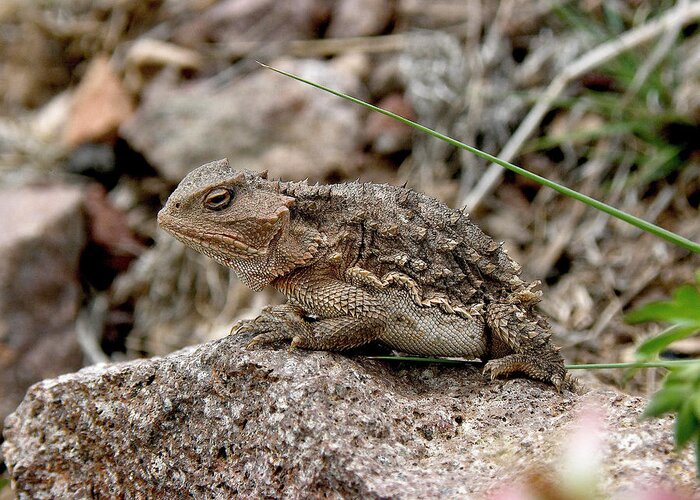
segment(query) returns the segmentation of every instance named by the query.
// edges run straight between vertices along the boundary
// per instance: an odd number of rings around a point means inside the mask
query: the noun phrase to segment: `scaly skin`
[[[325,186],[267,180],[265,175],[232,170],[225,159],[197,168],[182,181],[159,214],[159,224],[183,242],[235,270],[243,282],[257,291],[271,284],[289,299],[285,305],[266,308],[258,318],[237,325],[237,331],[255,334],[250,346],[286,339],[299,348],[340,351],[377,341],[408,354],[477,358],[487,361],[484,371],[493,378],[519,372],[560,387],[570,386],[559,351],[550,342],[547,322],[534,308],[540,293],[519,278],[519,266],[508,257],[503,249],[471,222],[467,216],[421,194],[392,186],[354,183]]]

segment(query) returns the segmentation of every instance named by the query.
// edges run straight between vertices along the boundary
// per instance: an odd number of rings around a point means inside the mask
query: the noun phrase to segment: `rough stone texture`
[[[134,118],[122,128],[122,133],[133,147],[143,154],[163,177],[177,183],[195,166],[223,157],[228,157],[234,166],[255,170],[269,169],[271,175],[289,179],[302,179],[308,177],[319,180],[334,172],[337,177],[347,177],[355,174],[362,156],[361,108],[357,106],[263,68],[217,89],[209,80],[184,89],[168,89],[158,86],[152,87]],[[279,60],[272,65],[354,95],[360,94],[361,83],[355,75],[338,69],[330,62],[306,60],[292,62]]]
[[[580,410],[593,403],[601,405],[609,430],[603,449],[605,456],[600,488],[607,495],[645,487],[645,482],[694,488],[695,480],[689,454],[674,455],[670,419],[638,421],[644,401],[608,390],[594,390],[584,396],[560,395],[546,385],[521,379],[489,383],[472,367],[398,365],[323,352],[243,349],[246,337],[230,337],[161,358],[88,368],[34,385],[16,412],[6,420],[4,454],[19,498],[111,497],[154,498],[310,497],[411,498],[478,496],[511,485],[528,472],[557,469],[567,436],[575,431]]]
[[[79,258],[85,241],[85,222],[82,213],[82,194],[79,188],[56,185],[13,189],[7,188],[0,191],[0,214],[4,214],[0,235],[0,379],[0,416],[4,418],[18,405],[28,387],[39,380],[81,368],[82,358],[73,328],[81,297],[78,275]]]

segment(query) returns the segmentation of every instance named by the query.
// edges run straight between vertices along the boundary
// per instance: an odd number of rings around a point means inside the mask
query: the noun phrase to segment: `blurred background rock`
[[[699,259],[519,177],[492,173],[484,161],[388,119],[259,67],[256,60],[293,72],[391,110],[590,195],[693,239],[700,240],[700,35],[697,2],[646,1],[326,0],[4,0],[0,6],[0,312],[0,418],[12,411],[31,382],[98,362],[157,355],[226,335],[231,324],[280,299],[271,293],[252,294],[229,272],[159,232],[154,215],[177,182],[194,166],[227,156],[236,168],[269,171],[272,177],[333,182],[353,180],[406,184],[458,207],[467,205],[475,220],[521,263],[526,278],[543,280],[543,305],[568,362],[630,361],[635,344],[655,332],[653,326],[626,326],[621,314],[633,306],[668,295],[676,285],[692,281]],[[611,58],[595,60],[596,48],[652,26],[657,30]],[[547,105],[526,139],[514,144],[512,138],[537,103]],[[646,373],[625,386],[632,393],[654,390],[655,373]],[[619,372],[596,372],[604,382],[619,383]],[[698,343],[687,341],[678,357],[699,352]],[[579,74],[571,70],[587,57],[594,61]],[[674,19],[660,26],[658,20],[676,12]],[[550,82],[564,82],[555,93]]]

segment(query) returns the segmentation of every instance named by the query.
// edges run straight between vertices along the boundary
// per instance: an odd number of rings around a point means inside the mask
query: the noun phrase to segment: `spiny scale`
[[[357,262],[381,275],[399,269],[416,280],[427,293],[448,293],[459,302],[466,304],[485,299],[481,289],[487,285],[492,295],[494,290],[500,290],[499,295],[505,298],[527,286],[518,276],[520,267],[506,255],[501,245],[482,232],[462,211],[450,209],[445,205],[421,193],[400,187],[355,182],[335,185],[318,185],[310,186],[295,181],[280,184],[280,193],[296,197],[298,203],[291,209],[296,216],[316,226],[321,231],[333,234],[349,226],[354,226],[365,232],[365,239],[371,239],[373,251],[364,250]],[[410,259],[392,260],[385,257],[404,253],[410,252]],[[450,271],[429,272],[433,269]]]

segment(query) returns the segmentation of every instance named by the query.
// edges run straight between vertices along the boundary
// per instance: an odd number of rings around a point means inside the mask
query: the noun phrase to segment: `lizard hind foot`
[[[499,377],[504,377],[516,373],[522,373],[532,378],[553,384],[558,392],[569,387],[571,379],[566,372],[562,364],[558,362],[548,362],[542,359],[522,353],[517,353],[490,360],[486,363],[483,372],[493,380]]]

